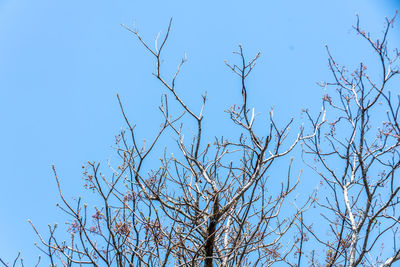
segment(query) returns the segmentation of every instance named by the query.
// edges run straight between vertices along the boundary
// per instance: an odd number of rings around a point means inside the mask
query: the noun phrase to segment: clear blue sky
[[[323,92],[314,82],[330,79],[324,45],[328,44],[336,57],[343,63],[355,65],[370,56],[370,52],[351,29],[358,13],[365,28],[374,33],[380,33],[383,28],[385,16],[392,16],[400,4],[390,0],[280,1],[189,1],[79,0],[58,1],[42,0],[0,0],[0,183],[0,256],[9,260],[21,249],[28,267],[39,252],[32,246],[38,240],[27,222],[28,217],[45,233],[48,223],[63,222],[64,215],[54,206],[59,200],[50,165],[55,164],[68,196],[79,195],[81,188],[81,165],[88,160],[105,160],[113,156],[113,138],[124,125],[115,96],[118,92],[125,103],[129,116],[138,126],[139,132],[144,137],[158,127],[158,105],[162,89],[151,74],[154,67],[151,57],[145,52],[132,35],[121,27],[121,23],[131,25],[135,22],[142,35],[151,42],[158,32],[165,30],[170,17],[174,19],[171,38],[166,48],[166,71],[173,71],[185,51],[189,60],[184,68],[179,84],[187,101],[196,105],[202,92],[207,90],[209,101],[206,111],[211,134],[221,135],[229,126],[222,121],[228,117],[223,111],[231,105],[240,101],[239,83],[224,64],[224,59],[235,60],[231,52],[241,43],[249,56],[261,51],[261,59],[250,81],[250,102],[258,111],[266,113],[273,105],[278,118],[286,119],[293,117],[300,119],[300,109],[307,106],[318,110]],[[398,26],[392,33],[392,43],[400,40]],[[310,187],[319,182],[308,179]]]

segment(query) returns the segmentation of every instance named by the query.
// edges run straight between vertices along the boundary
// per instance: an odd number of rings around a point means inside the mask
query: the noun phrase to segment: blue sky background
[[[383,30],[385,16],[392,16],[400,5],[397,1],[348,0],[324,1],[319,0],[299,1],[179,1],[89,0],[85,1],[15,0],[0,0],[0,191],[0,257],[10,260],[21,250],[28,266],[39,253],[32,244],[39,242],[26,219],[31,219],[43,233],[48,223],[63,222],[64,215],[54,206],[59,200],[51,168],[55,164],[68,197],[81,195],[81,165],[88,160],[105,160],[113,157],[112,147],[115,136],[124,125],[115,94],[120,94],[131,120],[137,124],[139,134],[145,139],[157,129],[160,118],[157,108],[163,90],[151,74],[155,68],[152,59],[129,32],[123,29],[120,24],[132,25],[134,21],[144,38],[151,43],[160,30],[164,33],[170,17],[174,19],[171,37],[165,52],[166,74],[173,72],[185,52],[189,59],[178,82],[183,96],[190,105],[198,106],[201,92],[207,91],[209,100],[206,112],[209,136],[220,135],[231,128],[225,109],[240,101],[240,83],[224,64],[224,60],[235,61],[232,51],[241,43],[249,57],[261,50],[261,58],[249,81],[249,102],[260,112],[266,113],[274,105],[276,118],[288,119],[294,116],[301,124],[300,111],[306,106],[318,112],[323,92],[315,82],[331,79],[327,64],[326,43],[341,63],[355,66],[362,60],[374,62],[369,47],[351,30],[358,12],[363,27],[376,34]],[[307,171],[304,179],[306,187],[314,187],[319,181],[307,176]],[[392,31],[391,40],[393,44],[399,44],[398,26]]]

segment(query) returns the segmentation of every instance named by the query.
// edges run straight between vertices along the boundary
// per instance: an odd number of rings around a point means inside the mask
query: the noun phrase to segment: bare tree
[[[400,125],[398,119],[400,107],[400,96],[393,97],[390,89],[399,73],[397,62],[400,52],[396,49],[388,49],[388,34],[394,23],[394,18],[388,19],[381,39],[375,40],[360,27],[358,19],[354,29],[371,48],[377,57],[380,72],[373,76],[363,62],[352,72],[337,63],[328,48],[329,66],[335,82],[319,84],[324,88],[323,109],[316,118],[305,110],[312,127],[309,135],[303,135],[303,127],[295,134],[289,132],[293,119],[282,127],[278,126],[271,111],[263,132],[256,125],[256,110],[249,106],[246,82],[260,55],[247,60],[241,46],[234,53],[239,60],[239,64],[225,64],[239,78],[242,102],[226,111],[237,132],[210,140],[205,137],[213,134],[203,123],[207,94],[201,95],[201,106],[199,112],[187,104],[176,85],[176,80],[187,58],[183,58],[170,79],[164,74],[163,59],[165,45],[171,32],[171,21],[163,38],[157,37],[153,50],[135,28],[124,27],[135,36],[155,61],[155,70],[153,74],[167,93],[162,95],[160,109],[163,122],[153,139],[140,143],[134,126],[128,117],[121,99],[117,96],[127,127],[116,138],[116,152],[120,161],[115,168],[111,163],[104,171],[99,163],[89,162],[84,166],[85,187],[93,192],[99,206],[84,205],[81,198],[71,202],[63,193],[59,177],[53,167],[62,203],[60,207],[69,217],[69,241],[61,241],[56,234],[57,225],[49,226],[49,234],[45,238],[31,222],[40,240],[38,247],[49,259],[51,265],[71,266],[75,264],[101,266],[270,266],[279,262],[292,266],[301,266],[307,256],[311,266],[391,266],[400,259],[400,249],[397,243],[399,226],[400,182],[396,177],[400,162]],[[303,161],[322,178],[317,198],[310,189],[302,203],[297,203],[293,193],[299,183],[300,174],[292,175],[292,159],[284,179],[270,177],[272,167],[279,158],[286,157],[300,142],[303,147]],[[309,221],[314,211],[308,209],[312,203],[324,219]],[[170,135],[175,144],[161,149],[165,135]],[[311,252],[305,244],[310,235],[313,239]],[[186,134],[192,124],[195,134]],[[176,105],[170,109],[170,97]],[[372,73],[376,73],[376,66],[372,66]],[[323,231],[330,231],[325,239]]]
[[[293,119],[281,128],[276,123],[271,110],[264,135],[259,133],[254,128],[256,117],[254,108],[250,108],[247,99],[246,79],[253,69],[260,54],[249,60],[245,57],[242,47],[235,53],[239,59],[239,64],[226,64],[239,79],[241,86],[242,103],[231,107],[227,112],[239,131],[235,138],[216,137],[212,140],[204,140],[204,132],[210,130],[203,127],[203,112],[207,99],[205,94],[201,97],[202,107],[197,111],[187,105],[176,86],[175,82],[186,59],[182,59],[171,79],[165,77],[162,67],[164,47],[171,32],[171,21],[163,39],[157,38],[154,50],[146,43],[137,30],[124,26],[136,37],[155,60],[155,76],[168,93],[163,95],[160,108],[164,122],[152,140],[140,144],[134,127],[118,95],[118,99],[127,128],[118,135],[116,151],[121,163],[108,175],[100,170],[100,163],[88,162],[84,172],[87,189],[92,190],[102,205],[94,209],[82,203],[81,197],[72,202],[63,194],[59,177],[53,168],[62,202],[61,208],[70,218],[70,240],[61,242],[56,235],[56,226],[49,226],[49,235],[45,238],[31,222],[41,242],[38,246],[48,257],[53,266],[58,262],[65,266],[76,264],[88,264],[96,266],[195,266],[268,266],[281,261],[289,262],[289,258],[296,254],[304,239],[303,232],[294,227],[311,202],[311,197],[299,206],[289,202],[299,182],[300,174],[293,178],[290,164],[285,178],[274,177],[274,182],[269,177],[269,169],[277,159],[288,155],[299,142],[314,136],[323,119],[316,123],[309,136],[304,136],[302,127],[296,135],[288,134]],[[176,148],[169,147],[161,151],[159,141],[167,131],[176,142]],[[195,132],[188,143],[184,137],[184,125],[194,122]],[[183,112],[179,114],[170,114],[169,95]],[[151,155],[161,152],[158,164]],[[282,216],[282,207],[288,208]]]
[[[381,39],[375,40],[361,28],[357,16],[357,23],[354,27],[355,31],[368,43],[377,57],[380,72],[372,76],[363,62],[352,72],[337,63],[328,48],[329,66],[334,78],[334,82],[321,84],[326,93],[323,99],[328,123],[322,126],[313,138],[304,140],[304,160],[321,178],[320,198],[316,200],[320,208],[321,215],[326,221],[324,229],[331,233],[331,237],[323,238],[315,229],[316,224],[311,225],[303,223],[305,230],[312,235],[324,250],[326,254],[324,266],[390,266],[400,259],[400,250],[396,242],[398,238],[400,197],[399,199],[400,182],[397,171],[400,165],[400,133],[399,118],[400,100],[399,95],[393,96],[390,89],[399,73],[399,69],[396,63],[400,54],[398,50],[388,49],[388,34],[394,23],[395,17],[386,20],[386,26]],[[316,265],[321,256],[315,256],[319,249],[314,249],[311,254],[312,265]],[[319,118],[315,119],[306,111],[313,126],[315,126]],[[374,65],[371,72],[376,73]]]

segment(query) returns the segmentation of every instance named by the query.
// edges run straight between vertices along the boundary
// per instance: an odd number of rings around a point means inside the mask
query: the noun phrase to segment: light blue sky
[[[208,135],[220,135],[230,127],[224,110],[240,100],[240,88],[237,79],[224,65],[224,59],[235,60],[231,52],[241,43],[249,57],[261,50],[261,58],[249,82],[250,103],[259,111],[265,113],[274,105],[277,118],[288,119],[295,116],[300,122],[300,111],[303,106],[318,110],[323,91],[314,82],[330,79],[324,45],[328,44],[336,58],[343,63],[356,65],[362,60],[370,61],[370,51],[350,27],[356,22],[355,14],[359,13],[362,25],[372,33],[380,33],[384,25],[384,17],[393,15],[399,4],[390,0],[282,1],[179,1],[89,0],[85,1],[15,0],[0,0],[0,160],[0,257],[10,259],[21,249],[28,266],[38,252],[32,244],[38,241],[27,222],[28,217],[45,233],[48,223],[63,222],[63,214],[54,206],[59,200],[50,166],[55,163],[68,197],[81,194],[81,165],[88,160],[105,160],[112,157],[113,138],[124,125],[115,96],[118,91],[123,100],[130,118],[136,123],[143,138],[157,128],[159,115],[157,109],[162,89],[151,74],[154,68],[152,60],[131,34],[122,28],[120,24],[132,25],[135,20],[138,29],[148,41],[152,41],[160,30],[164,32],[170,17],[174,19],[171,37],[166,49],[166,73],[172,72],[185,52],[189,60],[178,83],[186,100],[196,106],[202,92],[207,91],[209,99],[206,114],[210,131]],[[392,33],[392,43],[400,40],[398,26]],[[310,178],[306,181],[310,187],[317,183]]]

